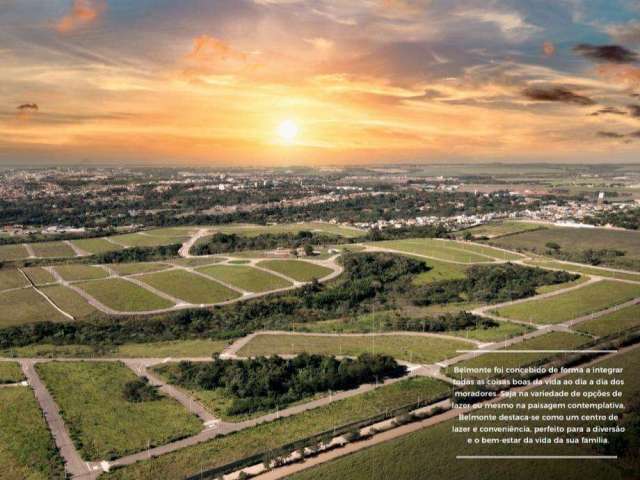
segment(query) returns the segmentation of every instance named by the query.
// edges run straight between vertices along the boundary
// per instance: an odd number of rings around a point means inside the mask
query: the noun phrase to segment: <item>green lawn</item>
[[[640,282],[640,273],[624,273],[607,270],[603,268],[599,268],[572,264],[543,259],[526,260],[525,263],[535,266],[545,267],[590,275],[637,281]]]
[[[66,321],[70,320],[60,313],[45,299],[32,288],[4,292],[0,294],[0,328],[30,323],[50,321],[53,322]]]
[[[98,313],[98,311],[93,307],[79,294],[70,288],[60,285],[53,285],[49,286],[41,287],[41,291],[47,295],[57,306],[74,317],[76,319],[80,320],[89,317]]]
[[[475,236],[485,236],[491,238],[495,238],[516,233],[544,228],[544,226],[539,224],[514,221],[498,221],[471,228],[460,232],[460,236],[467,232],[471,233]]]
[[[620,461],[571,459],[553,460],[524,459],[474,460],[457,459],[457,455],[595,455],[602,453],[587,446],[553,444],[549,445],[528,444],[524,445],[498,444],[471,446],[466,443],[467,434],[452,432],[453,425],[461,425],[456,418],[423,429],[304,471],[288,478],[292,480],[371,480],[386,479],[409,480],[417,479],[442,480],[462,479],[487,480],[503,479],[516,480],[558,479],[571,480],[620,480],[637,477],[629,470],[626,476],[619,467]],[[625,367],[623,398],[637,397],[640,387],[634,367],[640,362],[640,348],[628,353],[600,362],[599,367]],[[530,409],[526,406],[521,409],[475,410],[476,415],[501,414],[507,415],[528,413],[541,415],[548,412]],[[593,410],[571,410],[568,404],[576,400],[572,397],[563,398],[555,396],[552,400],[562,405],[556,411],[594,414]],[[465,427],[498,426],[498,422],[476,421],[467,421]],[[539,397],[524,399],[520,403],[534,404],[540,401]],[[558,425],[553,420],[540,425]],[[546,386],[545,390],[563,388]],[[603,414],[611,412],[606,410],[598,413]]]
[[[149,445],[160,445],[199,432],[202,427],[197,417],[191,415],[176,401],[167,397],[154,401],[132,403],[123,398],[123,388],[126,383],[137,378],[135,374],[123,364],[115,362],[50,362],[36,365],[37,371],[60,407],[64,419],[76,446],[85,460],[101,460],[115,458],[145,449]]]
[[[145,273],[154,272],[170,268],[167,264],[151,262],[140,262],[136,263],[130,263],[110,264],[108,265],[110,269],[123,276],[141,273]]]
[[[0,245],[0,261],[9,261],[23,259],[28,258],[29,254],[27,250],[23,245],[19,244],[12,244],[8,245]]]
[[[280,354],[298,354],[303,352],[330,355],[341,355],[356,356],[362,353],[380,353],[389,355],[397,359],[418,363],[432,363],[456,356],[456,349],[470,349],[473,345],[467,342],[429,336],[394,335],[376,336],[367,335],[357,336],[286,335],[259,335],[253,339],[237,353],[241,356],[254,356]]]
[[[470,264],[475,263],[484,263],[493,261],[494,259],[470,250],[465,250],[456,242],[449,242],[432,239],[420,238],[422,239],[412,239],[385,241],[369,243],[369,246],[387,248],[398,251],[431,257],[444,261],[450,261]]]
[[[27,267],[22,269],[23,271],[36,286],[51,283],[55,283],[56,281],[53,275],[47,270],[42,267]]]
[[[425,262],[431,268],[429,271],[416,275],[413,280],[413,284],[420,285],[446,280],[462,279],[466,278],[466,271],[468,267],[463,265],[429,259],[414,257]]]
[[[4,480],[61,480],[65,478],[63,461],[58,452],[38,404],[31,389],[26,387],[0,389],[0,456],[0,478]]]
[[[452,248],[461,249],[467,251],[472,252],[490,257],[501,260],[520,260],[524,256],[515,252],[510,252],[484,245],[477,244],[458,241],[459,242],[447,242]]]
[[[640,285],[630,284],[605,280],[579,288],[570,292],[538,300],[533,300],[497,309],[493,312],[502,317],[542,324],[559,323],[573,319],[595,312],[600,311],[640,296]]]
[[[77,285],[100,302],[109,307],[115,310],[122,311],[131,311],[136,312],[168,308],[173,306],[173,303],[150,292],[144,288],[122,279],[112,278],[111,279],[99,280],[82,283]]]
[[[23,287],[28,286],[29,283],[22,273],[16,269],[0,269],[0,291]]]
[[[8,384],[17,383],[23,381],[25,378],[19,364],[14,362],[6,362],[2,361],[0,364],[0,384]]]
[[[308,282],[314,279],[314,278],[319,279],[332,273],[332,270],[328,268],[308,262],[296,260],[266,260],[257,263],[261,267],[266,268],[275,272],[280,273],[288,277],[301,282]]]
[[[67,243],[55,241],[57,242],[50,242],[32,243],[30,245],[37,257],[45,258],[74,257],[76,256],[75,252]]]
[[[99,267],[79,264],[68,264],[66,265],[58,265],[52,268],[59,273],[62,278],[67,281],[77,281],[99,279],[108,277],[109,275],[105,270]]]
[[[560,353],[538,352],[534,353],[487,353],[479,355],[472,359],[462,361],[448,368],[449,375],[453,377],[476,377],[480,378],[494,375],[481,372],[477,374],[466,373],[462,375],[455,372],[456,367],[465,367],[472,368],[501,366],[505,368],[524,366],[561,355]],[[578,349],[582,345],[591,341],[589,337],[583,335],[560,332],[551,332],[508,346],[505,350],[567,350]]]
[[[85,251],[92,254],[98,254],[121,250],[124,248],[106,240],[102,238],[92,238],[90,239],[81,239],[72,241],[76,246]]]
[[[207,267],[199,268],[198,271],[236,287],[245,290],[253,292],[262,292],[284,288],[292,286],[292,283],[282,278],[254,268],[249,266],[235,265],[215,265]]]
[[[599,336],[604,336],[615,333],[622,332],[626,330],[632,329],[640,325],[640,304],[636,304],[588,321],[577,324],[574,329],[594,335]]]
[[[140,280],[164,292],[190,303],[199,304],[208,304],[217,303],[236,298],[240,296],[240,294],[218,283],[195,274],[182,270],[172,270],[164,272],[154,273],[137,277]]]
[[[222,465],[314,434],[323,432],[346,423],[368,418],[388,409],[439,396],[451,388],[445,383],[429,378],[416,378],[401,381],[364,394],[335,402],[327,406],[318,408],[290,417],[267,423],[168,454],[113,471],[105,475],[104,479],[137,480],[154,480],[158,478],[180,478],[200,472],[200,468],[206,469]]]

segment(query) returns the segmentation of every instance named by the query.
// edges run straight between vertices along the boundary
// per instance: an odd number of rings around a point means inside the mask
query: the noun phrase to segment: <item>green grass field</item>
[[[460,236],[467,232],[471,233],[475,236],[485,236],[491,238],[495,238],[516,233],[527,231],[536,230],[544,227],[539,224],[514,221],[501,221],[497,222],[492,222],[476,227],[471,228],[460,232]]]
[[[497,309],[493,312],[502,317],[542,324],[559,323],[581,317],[623,303],[636,297],[640,296],[640,285],[629,284],[605,280],[565,293],[539,300],[533,300]]]
[[[60,258],[75,257],[76,255],[73,249],[67,244],[63,242],[59,242],[42,242],[29,244],[37,257],[46,258]]]
[[[94,254],[98,254],[121,250],[124,248],[108,241],[102,238],[92,238],[90,239],[84,239],[74,240],[71,242],[81,249],[89,253]]]
[[[180,478],[199,473],[201,467],[204,469],[216,467],[311,435],[329,430],[336,426],[370,417],[388,409],[439,396],[449,391],[450,387],[445,383],[429,378],[416,378],[401,381],[364,394],[335,402],[327,406],[308,411],[294,416],[267,423],[168,454],[113,471],[104,475],[104,479],[135,480],[154,480],[158,478]]]
[[[6,362],[2,361],[4,362],[0,362],[0,384],[8,384],[17,383],[23,381],[25,378],[19,364],[14,362]]]
[[[136,263],[131,263],[109,264],[109,268],[119,274],[125,276],[134,274],[154,272],[170,268],[170,266],[166,264],[153,262],[140,262]]]
[[[61,480],[65,478],[63,461],[58,452],[38,404],[31,389],[26,387],[0,389],[0,456],[0,477],[4,480]]]
[[[457,459],[457,455],[599,455],[599,451],[587,446],[567,445],[508,444],[470,445],[466,443],[467,435],[453,432],[452,427],[461,423],[456,419],[452,419],[318,466],[287,478],[291,480],[365,480],[390,479],[407,480],[427,478],[431,480],[469,479],[482,480],[508,479],[513,480],[553,479],[576,480],[619,480],[634,478],[634,473],[630,471],[624,474],[619,461],[573,459],[551,460],[530,459],[466,460]],[[640,386],[634,369],[640,360],[640,349],[597,363],[601,367],[625,367],[623,398],[630,398],[639,394]],[[490,409],[480,409],[474,412],[478,415],[493,414],[521,414],[526,411],[535,414],[545,414],[540,410],[531,410],[526,406],[521,409],[503,409],[498,412]],[[556,411],[566,411],[578,414],[595,412],[582,410],[571,410],[568,404],[575,400],[571,397],[553,397],[561,406]],[[464,424],[470,427],[497,426],[497,422],[469,421]],[[520,402],[532,405],[540,401],[537,396]],[[540,425],[558,425],[551,420]],[[546,386],[544,390],[563,388]]]
[[[208,280],[201,276],[182,270],[172,270],[164,272],[154,273],[137,277],[140,280],[164,292],[190,303],[201,304],[217,303],[236,298],[240,296],[240,294],[212,280]]]
[[[576,330],[598,336],[604,336],[625,331],[636,327],[640,325],[640,304],[636,304],[594,319],[577,324],[574,328]]]
[[[168,262],[172,264],[187,267],[197,267],[201,266],[214,264],[222,262],[225,259],[221,257],[203,257],[199,258],[195,257],[193,258],[181,258],[173,259]]]
[[[284,288],[292,286],[292,283],[282,278],[248,266],[236,265],[215,265],[213,266],[199,268],[198,271],[219,280],[241,289],[253,292],[262,292]]]
[[[450,242],[445,242],[453,248],[460,249],[500,260],[508,260],[510,261],[523,259],[523,255],[513,252],[508,252],[503,250],[480,244],[463,242],[460,241],[456,242]]]
[[[173,227],[157,228],[143,231],[145,234],[154,236],[165,237],[187,237],[192,235],[197,232],[198,228],[197,226],[187,226],[183,227]]]
[[[24,259],[29,257],[29,254],[27,250],[23,245],[17,244],[13,244],[9,245],[0,245],[0,261],[10,261]]]
[[[27,267],[22,269],[23,271],[32,282],[35,286],[51,283],[55,283],[56,281],[53,275],[48,271],[42,267]]]
[[[424,262],[431,268],[429,271],[416,275],[413,280],[413,285],[421,285],[446,280],[462,279],[466,278],[466,271],[468,267],[463,265],[429,259],[413,257]]]
[[[467,342],[429,336],[390,335],[380,336],[330,336],[308,335],[259,335],[253,339],[237,353],[241,356],[253,356],[283,354],[298,354],[303,352],[330,355],[341,355],[356,356],[362,353],[380,353],[389,355],[397,359],[418,363],[433,363],[456,355],[456,349],[471,349],[471,344]]]
[[[173,399],[165,397],[159,400],[136,403],[128,402],[123,396],[123,388],[126,383],[137,378],[135,374],[123,364],[115,362],[52,362],[37,364],[37,371],[58,404],[76,446],[86,460],[101,460],[115,458],[144,449],[148,446],[160,445],[199,432],[202,427],[197,417],[191,415]]]
[[[212,227],[215,231],[229,234],[234,233],[238,235],[251,237],[262,234],[295,233],[302,231],[323,232],[329,234],[337,235],[349,238],[355,238],[364,235],[366,232],[362,230],[319,222],[309,222],[305,223],[284,224],[270,225],[252,225],[244,224],[217,226]]]
[[[118,243],[131,247],[149,247],[182,243],[188,238],[185,236],[165,236],[151,235],[140,233],[132,233],[130,234],[118,235],[112,238]]]
[[[258,262],[259,266],[284,275],[295,280],[302,282],[308,282],[314,279],[314,278],[319,279],[332,273],[332,270],[328,268],[308,262],[296,260],[267,260]]]
[[[108,272],[101,268],[96,266],[77,264],[69,264],[65,265],[58,265],[52,268],[59,273],[62,278],[67,281],[77,281],[98,279],[105,278],[109,276]]]
[[[640,282],[640,273],[637,274],[612,271],[600,268],[578,265],[566,263],[543,259],[525,260],[528,265],[544,267],[591,275],[613,278],[637,281]]]
[[[57,306],[74,317],[76,320],[81,320],[99,313],[96,309],[89,304],[82,296],[75,291],[62,285],[53,285],[49,286],[41,287],[41,291],[47,295]]]
[[[463,367],[474,368],[500,366],[506,368],[523,366],[558,356],[556,353],[538,352],[534,353],[486,353],[469,360],[465,360],[454,365],[448,368],[448,374],[454,378],[467,377],[474,377],[483,378],[493,375],[482,373],[475,374],[467,373],[461,375],[455,372],[455,367]],[[591,341],[591,338],[581,335],[562,332],[550,332],[515,344],[507,347],[506,350],[548,350],[579,349],[580,346]]]
[[[115,310],[137,312],[151,310],[168,308],[173,306],[173,303],[152,293],[141,287],[125,280],[116,278],[98,280],[78,284],[76,285],[105,305]]]
[[[32,288],[28,288],[0,293],[0,327],[14,326],[28,323],[43,322],[48,321],[53,322],[68,321],[69,319],[60,313],[45,299]]]
[[[29,285],[29,283],[22,273],[16,269],[0,269],[0,291],[24,287]]]
[[[596,228],[549,227],[540,230],[525,232],[492,240],[490,243],[512,250],[520,249],[533,251],[543,255],[546,249],[545,245],[549,242],[554,242],[560,245],[563,251],[570,252],[583,251],[589,249],[615,249],[627,252],[624,257],[616,257],[611,266],[636,270],[640,267],[640,232],[615,230]]]
[[[50,358],[94,358],[107,357],[130,358],[165,358],[172,357],[179,358],[210,357],[215,353],[221,352],[229,342],[216,340],[200,339],[195,340],[187,340],[141,343],[131,343],[114,346],[98,345],[63,345],[41,344],[13,348],[0,351],[0,356],[19,358],[41,357]]]
[[[579,278],[573,281],[558,284],[544,285],[536,288],[536,294],[542,294],[549,293],[560,290],[576,286],[586,282],[589,280],[589,276],[581,275]]]
[[[476,263],[484,263],[493,261],[495,259],[478,253],[460,248],[461,244],[431,239],[408,239],[404,240],[397,240],[369,243],[369,246],[387,248],[398,251],[431,257],[444,261],[460,262],[469,264]]]

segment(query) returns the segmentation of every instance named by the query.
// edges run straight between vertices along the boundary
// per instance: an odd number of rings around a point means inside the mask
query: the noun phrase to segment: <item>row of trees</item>
[[[242,414],[286,405],[321,392],[332,390],[345,390],[355,388],[363,384],[401,376],[406,373],[406,367],[400,365],[391,357],[384,355],[361,354],[357,359],[339,359],[329,356],[302,354],[292,359],[285,359],[278,357],[260,357],[248,360],[234,361],[216,358],[213,362],[207,363],[182,362],[177,365],[159,367],[158,371],[167,375],[172,383],[188,388],[209,390],[222,389],[234,398],[233,402],[228,411],[229,414]]]

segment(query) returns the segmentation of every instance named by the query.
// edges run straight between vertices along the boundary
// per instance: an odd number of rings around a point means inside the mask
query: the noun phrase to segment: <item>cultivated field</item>
[[[303,352],[328,355],[338,355],[357,356],[363,353],[377,353],[386,354],[398,359],[418,363],[431,363],[455,356],[457,349],[469,348],[470,344],[466,342],[430,336],[391,335],[377,336],[366,335],[356,336],[284,335],[274,335],[268,334],[255,336],[249,343],[239,350],[238,356],[255,356],[281,354],[298,354]]]
[[[139,286],[125,280],[117,278],[112,278],[108,279],[91,281],[76,285],[103,304],[115,310],[127,312],[127,311],[136,312],[173,307],[174,303],[158,296]]]
[[[190,272],[182,270],[172,270],[163,272],[154,273],[137,277],[141,281],[161,291],[190,303],[199,304],[204,304],[217,303],[239,297],[239,293],[228,288],[221,284]]]
[[[174,452],[113,471],[105,475],[104,479],[137,480],[154,480],[158,478],[180,478],[199,473],[201,467],[205,469],[222,465],[318,433],[325,432],[343,424],[367,418],[391,408],[397,407],[421,400],[437,397],[449,391],[450,387],[445,383],[429,378],[415,378],[401,381],[364,394],[337,401],[329,405],[276,421],[267,423]]]
[[[5,327],[29,323],[49,321],[53,322],[68,321],[68,318],[60,313],[45,299],[32,288],[27,288],[18,290],[8,291],[0,293],[0,327]]]
[[[51,268],[55,270],[65,281],[77,281],[99,279],[108,277],[109,275],[105,270],[99,267],[95,266],[76,264],[70,264],[66,265],[59,265]]]
[[[574,328],[579,331],[585,332],[597,336],[604,336],[632,329],[640,325],[640,304],[636,304],[585,322],[577,324]]]
[[[77,320],[81,320],[96,314],[99,312],[92,306],[79,294],[75,291],[62,285],[49,285],[41,288],[41,291],[47,295],[59,308],[71,315]]]
[[[453,366],[448,368],[448,374],[453,377],[476,377],[481,378],[495,375],[482,373],[461,375],[455,373],[455,367],[467,367],[472,368],[501,366],[505,368],[523,366],[533,364],[553,357],[559,355],[555,353],[542,352],[540,353],[488,353],[480,355],[472,359],[457,363]],[[552,350],[577,349],[582,345],[591,341],[589,337],[581,335],[562,332],[551,332],[540,336],[525,340],[516,344],[508,346],[507,350]]]
[[[160,445],[182,437],[197,433],[202,427],[197,418],[189,414],[182,406],[172,399],[164,397],[159,400],[134,403],[127,401],[123,396],[124,384],[137,378],[135,374],[120,362],[52,362],[36,364],[37,371],[60,407],[63,417],[82,456],[88,460],[103,460],[118,457],[141,450],[149,446]]]
[[[14,362],[0,362],[0,384],[9,384],[21,382],[25,378],[23,374],[19,364]]]
[[[577,289],[570,292],[538,300],[532,300],[497,309],[493,312],[502,317],[542,324],[560,323],[609,308],[640,296],[640,285],[603,280]]]
[[[0,389],[0,456],[0,477],[4,480],[61,480],[65,478],[63,462],[57,451],[52,437],[31,389],[26,387]]]
[[[314,279],[314,278],[319,279],[332,273],[331,269],[318,265],[313,264],[309,262],[294,260],[266,260],[257,263],[261,267],[266,268],[275,272],[280,273],[288,277],[301,282],[308,282]]]
[[[440,260],[467,263],[482,263],[491,262],[500,257],[494,256],[490,257],[483,254],[475,252],[469,249],[464,249],[461,243],[431,239],[407,239],[405,240],[397,240],[368,243],[369,246],[387,248],[401,252],[417,254],[435,258]]]
[[[16,269],[0,269],[0,291],[5,290],[24,287],[29,285],[29,283],[22,273]]]
[[[212,265],[214,266],[205,267],[198,269],[198,271],[223,282],[243,290],[253,292],[263,292],[292,286],[292,283],[282,278],[248,266],[234,265]]]

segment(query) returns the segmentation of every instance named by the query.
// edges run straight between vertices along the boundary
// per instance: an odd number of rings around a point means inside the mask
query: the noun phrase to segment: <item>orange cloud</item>
[[[186,59],[193,60],[200,62],[209,62],[218,60],[227,61],[232,61],[247,62],[248,55],[243,52],[236,50],[227,43],[219,39],[206,35],[202,35],[193,39],[193,49],[187,54]]]
[[[640,87],[640,68],[629,65],[611,64],[598,65],[597,73],[601,76],[607,79],[624,85],[628,87],[635,88]]]
[[[554,55],[556,51],[556,47],[553,43],[549,41],[545,41],[542,46],[543,52],[545,56],[549,57]]]
[[[66,33],[74,30],[82,26],[88,25],[93,22],[104,12],[106,5],[103,0],[73,0],[73,2],[69,13],[60,19],[56,25],[56,30],[60,33]]]

